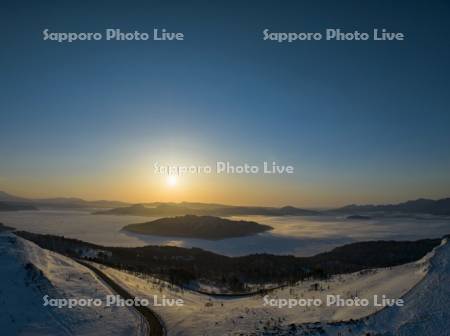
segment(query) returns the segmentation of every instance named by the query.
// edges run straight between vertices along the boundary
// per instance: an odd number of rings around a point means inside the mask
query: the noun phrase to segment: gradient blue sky
[[[325,206],[355,202],[389,202],[421,197],[439,198],[450,195],[450,112],[449,107],[450,61],[450,4],[445,1],[309,1],[228,1],[218,2],[202,1],[90,2],[48,1],[28,2],[2,1],[0,15],[1,35],[0,132],[0,189],[29,196],[51,196],[62,195],[135,201],[170,200],[212,201],[232,203]],[[165,193],[151,184],[146,187],[145,174],[151,175],[153,161],[203,164],[218,160],[257,163],[268,160],[295,165],[296,174],[286,177],[222,177],[220,181],[191,183],[184,193]],[[351,42],[317,41],[279,44],[262,40],[262,30],[268,28],[274,31],[322,31],[335,26],[347,31],[372,31],[375,27],[402,32],[408,37],[402,42]],[[120,42],[102,41],[61,44],[42,40],[42,30],[47,28],[55,32],[103,31],[107,27],[150,32],[156,27],[185,33],[184,42]]]

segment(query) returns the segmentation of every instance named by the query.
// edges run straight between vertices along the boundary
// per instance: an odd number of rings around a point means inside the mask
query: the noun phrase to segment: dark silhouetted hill
[[[65,197],[51,198],[36,199],[26,198],[15,196],[2,191],[0,191],[0,202],[12,203],[18,206],[23,205],[33,206],[37,208],[66,208],[70,209],[75,208],[112,208],[121,206],[125,206],[129,205],[128,203],[115,201],[107,201],[103,200],[95,201],[88,201],[78,198]]]
[[[230,257],[196,248],[183,248],[170,246],[118,247],[107,247],[84,242],[79,240],[50,235],[44,235],[21,231],[16,234],[37,244],[41,247],[66,255],[79,258],[85,258],[86,250],[103,252],[91,255],[98,255],[89,259],[109,266],[134,272],[144,273],[182,285],[186,285],[191,281],[203,281],[227,287],[232,291],[239,292],[245,291],[244,283],[277,284],[293,282],[310,278],[326,278],[334,274],[349,273],[376,267],[389,267],[418,260],[441,243],[441,239],[425,239],[414,241],[373,241],[352,243],[334,249],[328,252],[309,257],[298,257],[287,255],[255,254],[238,257]]]
[[[0,211],[14,211],[33,210],[37,210],[37,208],[32,205],[19,203],[5,202],[0,202]]]
[[[123,230],[141,234],[164,236],[182,237],[215,240],[252,235],[266,231],[271,230],[272,227],[254,222],[250,221],[241,221],[230,220],[218,217],[208,216],[185,215],[183,216],[158,219],[150,222],[128,225],[123,228]]]
[[[337,209],[333,210],[333,212],[346,213],[393,213],[416,214],[425,214],[450,216],[450,198],[445,198],[437,200],[423,199],[419,199],[397,204],[379,205],[350,205]]]

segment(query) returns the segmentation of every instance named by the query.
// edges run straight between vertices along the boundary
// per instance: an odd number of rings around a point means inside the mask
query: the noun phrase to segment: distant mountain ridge
[[[363,205],[352,204],[340,208],[323,211],[318,211],[290,206],[278,207],[225,205],[212,203],[186,202],[175,203],[171,202],[154,202],[135,204],[125,202],[104,200],[88,201],[78,198],[65,197],[33,199],[15,196],[0,190],[0,202],[9,206],[25,206],[37,208],[86,209],[92,208],[103,209],[93,214],[98,214],[150,216],[159,216],[206,215],[222,217],[233,216],[259,215],[264,216],[307,216],[337,214],[357,215],[379,213],[394,214],[398,213],[407,214],[424,214],[450,216],[450,198],[446,198],[435,200],[421,198],[396,204],[375,205],[371,204]]]
[[[259,215],[262,216],[286,216],[290,215],[303,216],[311,216],[321,214],[316,211],[297,208],[289,206],[280,208],[270,207],[244,206],[235,206],[215,204],[190,203],[184,202],[182,203],[164,203],[148,206],[145,204],[138,204],[127,207],[123,207],[102,211],[95,212],[94,214],[102,215],[106,214],[111,215],[129,215],[146,216],[150,217],[155,216],[178,216],[189,215],[226,217],[233,216]]]
[[[425,214],[450,216],[450,198],[446,198],[437,200],[425,199],[421,198],[421,199],[414,200],[396,204],[378,205],[350,205],[333,210],[333,212],[348,213],[375,213],[379,212],[388,213]]]
[[[118,201],[108,201],[104,200],[92,201],[87,201],[79,198],[67,197],[48,198],[38,199],[33,199],[15,196],[0,190],[0,202],[9,206],[14,207],[25,206],[30,208],[27,210],[36,210],[39,208],[111,208],[129,205],[129,203],[122,202]]]
[[[37,210],[37,208],[31,205],[23,204],[12,203],[4,202],[0,202],[0,212],[5,211],[14,211],[33,210]]]
[[[0,192],[0,212],[7,211],[13,211],[32,210],[36,210],[38,209],[27,200],[27,199],[11,195],[5,192],[1,191]]]

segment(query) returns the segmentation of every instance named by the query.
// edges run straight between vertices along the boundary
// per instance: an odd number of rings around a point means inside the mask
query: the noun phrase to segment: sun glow
[[[175,187],[177,184],[177,177],[173,175],[171,175],[167,177],[166,182],[169,187]]]

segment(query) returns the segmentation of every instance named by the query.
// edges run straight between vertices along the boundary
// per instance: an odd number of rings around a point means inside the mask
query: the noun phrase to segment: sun
[[[177,184],[177,177],[173,175],[171,175],[167,177],[166,182],[169,187],[175,187]]]

